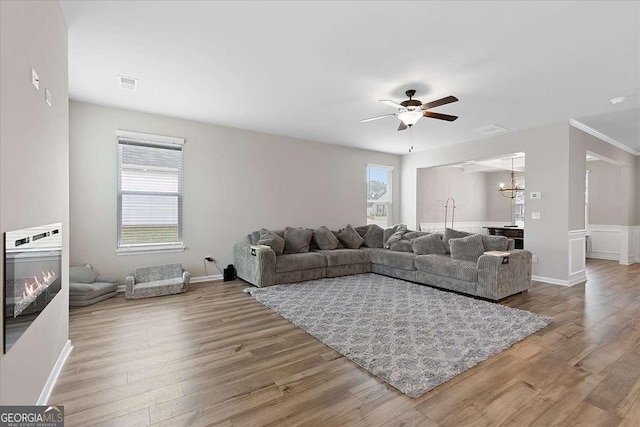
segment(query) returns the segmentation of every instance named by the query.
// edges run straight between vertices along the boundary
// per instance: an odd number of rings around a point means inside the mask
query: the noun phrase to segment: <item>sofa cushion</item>
[[[415,238],[410,241],[413,252],[419,255],[434,254],[446,254],[446,250],[442,241],[442,235],[437,233],[429,234],[420,237]]]
[[[70,267],[69,272],[69,282],[82,283],[89,284],[94,282],[99,274],[89,266],[80,266],[78,267]]]
[[[401,252],[397,252],[381,249],[370,251],[371,259],[372,263],[375,264],[384,265],[405,270],[415,270],[414,263],[416,256],[414,253]]]
[[[70,282],[69,285],[69,300],[90,300],[105,294],[116,292],[117,288],[117,283],[109,283],[95,282],[91,284],[81,284]]]
[[[402,236],[407,230],[407,226],[403,224],[399,224],[393,227],[395,230],[387,239],[385,236],[384,243],[384,247],[388,249],[389,249],[392,244],[400,240],[401,240]],[[386,231],[389,229],[385,230],[385,234],[386,236]]]
[[[389,250],[393,251],[404,252],[408,252],[413,253],[413,249],[411,244],[410,241],[404,240],[400,240],[396,242],[395,242],[390,245]]]
[[[283,253],[288,254],[305,253],[309,252],[309,248],[313,233],[311,229],[300,228],[286,227],[284,233],[285,244]]]
[[[278,255],[282,254],[285,246],[285,242],[284,238],[278,235],[274,232],[263,228],[260,231],[260,235],[259,240],[255,243],[259,245],[264,245],[268,246]]]
[[[508,250],[509,240],[506,236],[482,235],[483,246],[485,251],[504,251]]]
[[[460,238],[465,237],[471,235],[471,233],[455,230],[454,230],[450,228],[446,228],[444,232],[443,239],[442,239],[447,253],[450,253],[450,249],[449,240],[453,238]]]
[[[452,259],[446,255],[437,255],[432,254],[428,255],[420,255],[415,258],[415,266],[417,270],[437,275],[465,281],[470,282],[477,282],[478,278],[478,274],[477,263],[470,261]]]
[[[350,264],[369,263],[371,262],[371,258],[369,252],[361,250],[351,249],[338,249],[334,250],[322,250],[317,252],[326,257],[328,267]]]
[[[321,226],[313,232],[313,239],[317,245],[320,250],[332,250],[337,248],[339,241],[337,237],[325,226]]]
[[[176,278],[182,279],[182,264],[178,263],[170,263],[172,264],[167,264],[152,266],[140,267],[135,269],[135,280],[136,284],[146,282],[150,282],[159,281]]]
[[[327,263],[326,258],[321,254],[317,252],[306,252],[308,253],[284,254],[276,257],[276,272],[278,273],[289,272],[308,269],[326,267]]]
[[[365,237],[364,236],[371,227],[372,226],[371,224],[367,224],[367,225],[360,226],[358,227],[354,227],[354,228],[358,233],[361,237]]]
[[[364,240],[352,226],[349,224],[338,233],[339,240],[343,242],[346,247],[352,249],[358,249],[364,242]]]
[[[449,242],[451,250],[451,258],[453,259],[477,262],[478,258],[484,253],[484,249],[482,235],[478,234],[474,234],[463,238],[450,239]]]
[[[408,231],[402,235],[402,240],[410,240],[427,235],[431,234],[430,232],[422,231]]]
[[[372,224],[364,235],[363,237],[364,241],[364,245],[371,248],[383,248],[383,242],[384,231],[381,227],[376,224]]]

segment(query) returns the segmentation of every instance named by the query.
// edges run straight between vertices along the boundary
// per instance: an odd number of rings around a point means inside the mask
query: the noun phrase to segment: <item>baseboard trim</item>
[[[70,340],[67,340],[54,366],[36,403],[36,405],[46,405],[50,398],[58,378],[67,360],[73,349],[73,347]]]
[[[564,280],[540,276],[533,275],[531,280],[535,281],[556,285],[565,286],[567,287],[572,286],[568,280]]]
[[[588,251],[587,254],[587,258],[609,260],[619,261],[620,257],[618,253],[608,252],[602,252]]]
[[[190,283],[195,283],[193,284],[213,281],[219,281],[223,280],[223,276],[222,274],[219,274],[215,275],[203,276],[193,277],[190,279]]]

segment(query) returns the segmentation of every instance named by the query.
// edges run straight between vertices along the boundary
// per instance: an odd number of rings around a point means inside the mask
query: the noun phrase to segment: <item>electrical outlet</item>
[[[541,199],[541,193],[539,192],[531,192],[530,195],[530,199],[533,200],[537,200]]]
[[[204,260],[208,263],[213,263],[215,261],[213,257],[209,256],[205,257]]]
[[[539,212],[532,212],[531,214],[531,218],[535,220],[537,220],[541,219],[541,213]]]
[[[532,255],[532,263],[538,263],[538,256],[536,255]]]

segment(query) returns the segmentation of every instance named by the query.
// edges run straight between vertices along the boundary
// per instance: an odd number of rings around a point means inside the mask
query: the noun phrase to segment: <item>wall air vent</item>
[[[486,136],[490,136],[502,133],[507,132],[508,129],[505,128],[497,125],[488,125],[472,130],[475,132],[482,135]]]
[[[119,75],[121,76],[118,76],[118,82],[119,86],[121,89],[130,90],[132,91],[137,89],[138,79],[123,76]]]

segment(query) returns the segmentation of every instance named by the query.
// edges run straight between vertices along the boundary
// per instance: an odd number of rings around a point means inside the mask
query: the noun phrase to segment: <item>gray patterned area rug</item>
[[[250,288],[246,290],[261,303],[365,369],[411,397],[416,398],[455,376],[550,324],[553,318],[463,296],[376,274],[361,274],[264,288]]]

